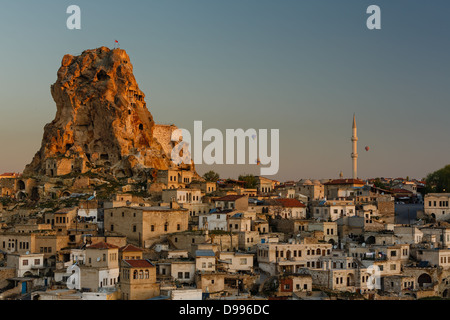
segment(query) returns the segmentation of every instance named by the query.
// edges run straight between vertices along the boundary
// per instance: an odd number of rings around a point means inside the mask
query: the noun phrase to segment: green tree
[[[239,181],[244,181],[245,183],[245,188],[252,189],[256,188],[257,186],[257,179],[254,175],[250,174],[246,174],[248,175],[240,175],[238,178]]]
[[[380,178],[376,178],[374,182],[374,186],[381,189],[387,189],[386,185],[382,183],[381,179]]]
[[[203,177],[204,179],[209,182],[217,182],[220,178],[219,174],[212,170],[211,170],[207,172],[203,175]]]
[[[438,170],[432,173],[428,174],[428,175],[425,180],[426,184],[425,193],[435,192],[439,193],[444,192],[450,192],[450,165],[446,165],[445,167]]]

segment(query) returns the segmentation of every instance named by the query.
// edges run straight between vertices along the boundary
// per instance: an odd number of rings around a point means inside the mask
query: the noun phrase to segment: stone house
[[[274,218],[278,216],[282,218],[291,219],[306,219],[307,212],[305,204],[300,201],[296,199],[291,199],[277,198],[279,199],[274,199],[269,202],[268,211],[269,215],[270,215]]]
[[[285,243],[266,243],[257,245],[257,259],[259,268],[267,272],[272,275],[275,275],[281,272],[296,273],[303,268],[314,268],[322,266],[320,258],[331,254],[332,249],[332,245],[327,243],[309,242],[305,240],[301,241],[293,241],[295,240]]]
[[[86,256],[85,264],[80,266],[80,287],[88,289],[94,292],[98,291],[102,288],[111,289],[115,289],[119,279],[120,270],[119,269],[119,247],[103,242],[92,245],[86,248]]]
[[[105,231],[116,233],[126,236],[129,241],[137,244],[141,247],[152,245],[150,239],[156,239],[161,236],[188,230],[188,222],[189,218],[187,210],[178,208],[160,207],[118,207],[120,208],[105,209]]]
[[[222,210],[231,209],[229,210],[243,211],[247,211],[248,209],[248,195],[229,195],[222,197],[218,198],[215,200],[215,204],[216,208],[221,208]]]
[[[254,255],[245,253],[235,252],[220,252],[218,260],[219,266],[217,267],[224,271],[233,273],[236,272],[244,271],[253,272],[253,265]]]
[[[278,291],[276,292],[276,296],[287,297],[291,297],[296,292],[311,292],[313,283],[312,282],[312,276],[308,274],[292,274],[288,275],[282,275],[278,276],[278,283],[279,281]]]
[[[122,300],[146,300],[158,296],[160,293],[159,285],[156,280],[156,267],[148,260],[136,259],[134,260],[122,260],[120,264],[121,278],[120,285]]]
[[[318,203],[311,204],[311,217],[317,220],[328,221],[335,221],[340,218],[345,217],[350,217],[356,215],[356,210],[355,205],[353,201],[339,200],[325,200]]]
[[[36,253],[24,254],[11,253],[7,255],[7,266],[10,267],[15,268],[16,272],[16,277],[41,276],[45,268],[44,263],[44,255]]]
[[[178,188],[176,189],[166,189],[162,191],[162,201],[165,203],[169,203],[176,200],[179,204],[188,203],[202,203],[202,192],[200,189],[182,188]]]
[[[195,255],[195,265],[196,271],[203,272],[211,272],[216,271],[216,258],[215,253],[211,250],[196,250]]]
[[[450,219],[450,208],[449,204],[450,198],[450,193],[427,193],[424,198],[424,211],[425,215],[429,216],[437,221],[448,220]]]
[[[122,260],[142,260],[143,258],[143,250],[131,244],[127,244],[126,246],[120,248],[119,251],[119,259]]]

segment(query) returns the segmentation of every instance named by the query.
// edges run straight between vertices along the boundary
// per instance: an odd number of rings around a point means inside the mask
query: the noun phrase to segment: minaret
[[[353,171],[352,177],[353,179],[357,179],[357,160],[358,156],[357,149],[357,140],[358,142],[357,131],[356,122],[355,113],[353,119],[352,133],[353,131],[351,140],[352,142],[352,155],[351,153],[352,161],[352,173]]]

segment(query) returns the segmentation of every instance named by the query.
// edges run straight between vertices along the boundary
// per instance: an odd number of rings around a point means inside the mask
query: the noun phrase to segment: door
[[[27,282],[22,282],[22,288],[21,292],[22,294],[26,294],[27,292]]]

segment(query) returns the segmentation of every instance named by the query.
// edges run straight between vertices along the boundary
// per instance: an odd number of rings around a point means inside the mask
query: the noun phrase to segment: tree
[[[254,175],[250,174],[246,175],[240,175],[238,178],[239,181],[244,181],[245,183],[245,188],[249,189],[253,189],[257,187],[257,179]]]
[[[204,179],[209,182],[217,182],[220,178],[219,174],[212,170],[211,170],[207,172],[203,175],[203,177]]]
[[[387,189],[386,185],[382,183],[381,179],[380,178],[376,178],[374,182],[374,186],[381,189]]]
[[[425,180],[426,184],[425,193],[435,192],[439,193],[444,192],[450,192],[450,165],[446,165],[445,167],[438,170],[432,173],[428,174],[428,175]]]

